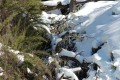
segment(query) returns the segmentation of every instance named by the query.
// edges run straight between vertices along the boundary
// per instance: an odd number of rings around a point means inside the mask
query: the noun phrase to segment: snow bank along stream
[[[120,71],[120,21],[120,2],[118,1],[100,1],[96,2],[89,2],[84,5],[83,6],[80,10],[74,13],[70,13],[67,15],[62,15],[60,11],[61,10],[53,10],[49,12],[42,12],[42,18],[44,22],[48,24],[47,26],[41,26],[47,30],[51,37],[51,43],[54,54],[57,54],[58,58],[61,58],[65,60],[63,64],[56,70],[57,78],[57,79],[64,78],[72,80],[120,80],[120,75],[119,77]],[[56,1],[53,0],[48,2],[44,2],[45,5],[57,5]],[[70,0],[61,0],[63,5],[68,3],[66,2]],[[53,56],[48,60],[51,62],[55,60]],[[56,64],[57,63],[59,62],[57,59]],[[52,2],[53,4],[49,3]]]

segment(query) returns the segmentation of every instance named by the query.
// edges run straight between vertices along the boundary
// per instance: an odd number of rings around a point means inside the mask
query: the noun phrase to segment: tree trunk
[[[71,0],[70,3],[69,7],[70,11],[70,12],[74,12],[75,10],[75,8],[76,0]]]

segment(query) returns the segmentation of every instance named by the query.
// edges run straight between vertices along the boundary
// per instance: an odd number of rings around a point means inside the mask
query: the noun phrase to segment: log
[[[86,2],[90,2],[89,1],[79,2],[75,2],[77,1],[73,0],[71,3],[66,5],[62,5],[62,3],[60,1],[57,6],[52,6],[44,5],[43,3],[43,7],[42,10],[45,11],[49,11],[57,9],[63,10],[64,11],[68,9],[69,8],[70,8],[69,13],[71,11],[72,12],[74,8],[72,8],[72,5],[77,5],[79,4],[84,5]]]

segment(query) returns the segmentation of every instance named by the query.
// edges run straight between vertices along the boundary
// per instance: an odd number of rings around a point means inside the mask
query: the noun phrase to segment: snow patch
[[[27,67],[27,72],[30,73],[34,73],[30,70],[31,69]]]
[[[79,80],[76,75],[75,75],[71,69],[63,68],[59,68],[59,73],[57,75],[57,79],[59,79],[63,74],[64,76],[62,77],[71,77],[70,80]]]
[[[0,76],[3,76],[3,73],[4,71],[2,67],[0,67]]]
[[[24,55],[18,54],[17,57],[18,58],[20,62],[24,62]]]

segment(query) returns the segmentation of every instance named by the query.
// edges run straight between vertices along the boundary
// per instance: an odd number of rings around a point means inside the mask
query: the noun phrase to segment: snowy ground
[[[71,57],[73,57],[78,53],[82,51],[84,52],[82,53],[76,57],[77,60],[81,62],[84,60],[87,62],[95,63],[100,66],[98,70],[97,71],[90,69],[88,73],[88,78],[83,79],[85,80],[120,80],[120,75],[119,77],[120,71],[120,25],[120,2],[118,1],[100,1],[96,2],[89,2],[84,5],[81,10],[78,11],[74,13],[70,13],[67,18],[72,20],[67,22],[67,24],[71,25],[76,32],[80,33],[85,30],[86,34],[84,34],[84,40],[82,41],[77,40],[76,43],[77,51],[75,52],[68,51],[64,49],[61,51],[59,55],[63,55]],[[56,10],[56,13],[54,10],[49,13],[43,12],[42,15],[43,20],[47,23],[51,23],[53,21],[58,21],[66,16],[62,15],[61,15],[59,10]],[[92,48],[97,48],[102,44],[103,44],[99,50],[95,53],[92,56]],[[51,2],[44,2],[44,4],[49,5],[51,5],[52,4],[48,4]],[[71,72],[63,67],[62,69],[64,73],[64,70]],[[55,3],[52,5],[56,5],[56,1],[50,1]],[[68,3],[66,2],[64,3],[65,0],[61,0],[64,1],[61,3],[66,4]],[[54,16],[54,20],[50,20],[49,17],[53,18]],[[54,39],[53,43],[56,42],[57,39]],[[76,75],[74,80],[78,80],[79,79],[76,79]],[[78,23],[82,23],[78,25],[77,25]],[[113,59],[110,58],[113,57]],[[97,79],[96,78],[97,75]],[[112,15],[113,14],[115,15]],[[79,17],[81,18],[78,18]]]

